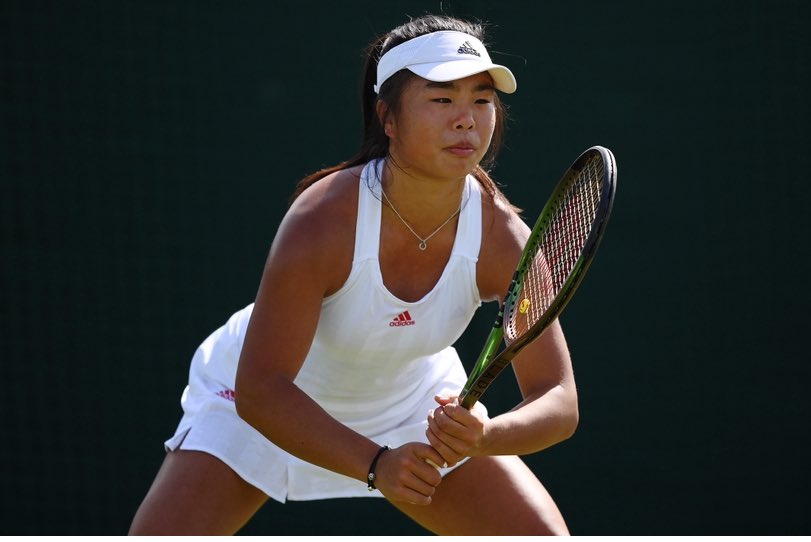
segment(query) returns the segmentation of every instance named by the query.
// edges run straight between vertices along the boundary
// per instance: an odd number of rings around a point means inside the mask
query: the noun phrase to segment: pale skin
[[[438,406],[428,415],[427,444],[413,442],[385,452],[378,461],[376,486],[391,503],[429,530],[441,534],[567,534],[567,526],[549,494],[517,455],[537,452],[571,436],[577,424],[577,398],[570,358],[562,330],[557,323],[512,362],[523,400],[509,412],[488,419],[480,408],[464,409],[451,397],[437,397]],[[369,465],[381,445],[339,423],[293,383],[313,339],[323,298],[337,291],[349,275],[353,253],[359,168],[334,173],[312,185],[295,201],[279,228],[266,264],[239,363],[236,407],[241,417],[282,448],[303,459],[365,483]],[[378,115],[389,138],[393,165],[384,169],[383,186],[393,205],[417,232],[426,236],[458,208],[465,177],[485,155],[495,126],[494,89],[489,75],[485,73],[438,85],[417,77],[406,88],[397,116],[379,102]],[[227,534],[236,532],[268,498],[237,476],[230,468],[209,454],[180,450],[169,454],[134,520],[131,534]],[[383,208],[379,261],[386,288],[402,300],[417,301],[433,288],[448,261],[455,236],[456,219],[431,239],[427,251],[418,251],[416,239],[388,207]],[[476,276],[482,300],[501,301],[530,229],[504,201],[489,205],[483,197],[483,236]],[[429,463],[454,465],[467,456],[469,460],[443,478]]]

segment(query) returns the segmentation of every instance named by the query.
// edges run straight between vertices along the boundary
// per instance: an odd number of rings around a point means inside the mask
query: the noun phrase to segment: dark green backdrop
[[[510,197],[533,217],[558,177],[580,151],[596,143],[612,148],[619,163],[618,197],[607,237],[585,284],[563,317],[579,381],[582,422],[573,439],[527,459],[555,496],[575,535],[809,534],[811,530],[807,324],[808,218],[803,204],[808,195],[810,9],[804,1],[413,1],[318,3],[275,1],[1,1],[0,6],[0,227],[2,231],[2,415],[0,534],[124,534],[163,457],[162,442],[174,430],[190,357],[200,340],[253,298],[264,259],[293,183],[304,174],[349,156],[359,139],[356,82],[363,45],[407,16],[438,10],[492,21],[493,57],[514,67],[520,90],[507,98],[513,118],[496,174]],[[379,500],[269,504],[243,532],[253,534],[397,534],[422,533]],[[476,356],[496,309],[486,306],[458,347],[468,359]],[[509,374],[498,381],[487,402],[497,412],[516,401],[514,382]]]

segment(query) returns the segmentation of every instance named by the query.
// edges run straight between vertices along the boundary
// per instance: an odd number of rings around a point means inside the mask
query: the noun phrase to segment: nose
[[[475,120],[471,108],[465,107],[460,110],[455,123],[455,130],[472,130],[475,126]]]

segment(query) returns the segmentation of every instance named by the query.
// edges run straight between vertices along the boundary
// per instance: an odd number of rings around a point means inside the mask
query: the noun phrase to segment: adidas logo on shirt
[[[467,40],[457,50],[458,54],[470,54],[479,57],[481,56],[479,52],[477,52]]]
[[[404,311],[392,320],[389,324],[390,327],[395,327],[415,325],[415,322],[410,315],[408,311]]]

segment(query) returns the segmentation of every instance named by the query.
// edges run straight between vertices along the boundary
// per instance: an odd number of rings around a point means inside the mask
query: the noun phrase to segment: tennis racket
[[[493,327],[481,353],[459,397],[460,404],[469,409],[476,403],[493,381],[518,353],[541,335],[561,313],[582,281],[603,235],[613,204],[617,176],[615,158],[609,149],[595,145],[583,152],[564,174],[545,205],[531,232]],[[507,346],[496,355],[503,339]]]

